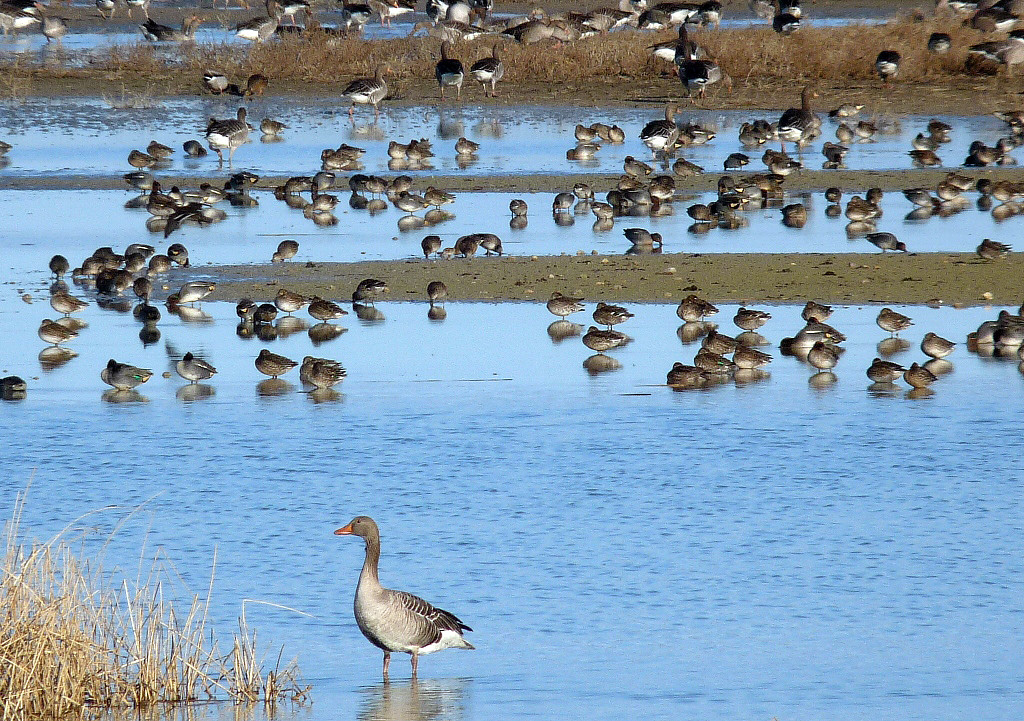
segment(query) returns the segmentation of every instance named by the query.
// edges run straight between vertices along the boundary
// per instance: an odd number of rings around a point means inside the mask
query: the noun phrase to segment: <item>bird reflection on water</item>
[[[357,721],[430,721],[443,718],[447,721],[459,721],[464,718],[470,684],[470,679],[442,679],[420,680],[413,679],[403,682],[386,682],[360,688],[362,696]]]

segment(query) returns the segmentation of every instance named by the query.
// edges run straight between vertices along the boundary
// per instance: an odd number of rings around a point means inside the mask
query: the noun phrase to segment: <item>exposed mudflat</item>
[[[876,254],[670,254],[627,256],[480,257],[442,261],[411,260],[380,262],[255,265],[208,267],[191,271],[197,276],[213,278],[219,283],[212,299],[270,298],[280,286],[308,295],[347,300],[361,279],[375,277],[388,283],[392,300],[426,300],[426,284],[439,279],[447,285],[451,301],[504,301],[547,300],[554,291],[593,300],[643,302],[675,302],[694,292],[714,302],[803,302],[812,298],[820,301],[851,304],[874,302],[924,304],[976,305],[988,303],[1018,304],[1023,293],[1024,257],[1017,253],[998,261],[983,261],[970,254]]]

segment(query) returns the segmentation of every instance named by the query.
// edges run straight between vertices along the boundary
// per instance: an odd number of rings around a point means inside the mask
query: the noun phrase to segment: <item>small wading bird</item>
[[[365,559],[359,578],[354,601],[354,613],[359,629],[369,641],[383,651],[383,680],[388,681],[391,652],[402,652],[411,654],[412,676],[416,678],[419,656],[450,648],[473,650],[473,646],[463,638],[463,632],[473,630],[452,613],[435,607],[421,598],[406,592],[384,588],[377,577],[380,554],[380,539],[378,525],[368,516],[358,516],[345,526],[335,531],[335,535],[356,535],[365,540]]]

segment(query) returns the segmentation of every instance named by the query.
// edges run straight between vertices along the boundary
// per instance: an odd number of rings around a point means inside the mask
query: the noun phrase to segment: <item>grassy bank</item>
[[[18,534],[23,500],[19,499],[12,520],[6,524],[4,554],[0,571],[0,701],[3,720],[30,717],[60,717],[89,709],[130,708],[141,710],[161,705],[216,700],[274,703],[282,699],[303,700],[309,689],[301,686],[296,665],[266,671],[256,647],[256,635],[241,618],[229,652],[223,652],[208,622],[209,597],[194,596],[184,606],[170,600],[171,588],[178,586],[173,573],[156,559],[140,563],[138,576],[131,580],[103,570],[102,559],[86,551],[86,542],[69,528],[46,542],[27,542]]]

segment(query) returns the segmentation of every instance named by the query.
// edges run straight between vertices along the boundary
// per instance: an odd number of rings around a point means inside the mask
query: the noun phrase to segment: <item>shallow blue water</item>
[[[335,98],[323,99],[262,97],[246,101],[250,123],[256,127],[264,116],[288,123],[282,142],[262,143],[258,130],[250,134],[251,142],[236,151],[232,169],[275,175],[308,174],[319,170],[321,150],[345,143],[365,148],[364,173],[407,172],[414,176],[432,172],[474,175],[587,172],[620,173],[627,154],[648,161],[652,155],[638,138],[645,123],[663,116],[663,108],[583,108],[531,105],[500,106],[476,105],[476,87],[468,88],[464,104],[390,107],[385,101],[377,123],[367,108],[356,109],[355,124],[350,123],[347,103]],[[0,170],[0,180],[5,176],[84,175],[119,175],[132,169],[126,159],[133,148],[143,149],[153,138],[176,149],[176,156],[155,174],[222,173],[228,166],[219,167],[215,154],[196,160],[185,158],[180,147],[185,140],[202,138],[209,117],[233,117],[240,103],[236,97],[141,97],[130,94],[101,98],[30,98],[0,106],[0,137],[15,146],[7,156],[11,163]],[[752,160],[746,171],[764,172],[761,156],[766,148],[744,149],[737,138],[740,123],[757,118],[776,122],[784,109],[799,102],[798,97],[780,99],[779,108],[730,111],[684,107],[677,121],[701,123],[717,129],[718,136],[711,143],[683,148],[680,155],[712,172],[722,170],[724,160],[733,152],[745,152]],[[853,143],[845,162],[849,169],[911,169],[910,140],[927,127],[929,116],[907,116],[900,119],[881,117],[883,129],[872,142]],[[954,168],[964,163],[971,141],[980,140],[991,145],[1008,132],[1004,123],[991,116],[940,117],[954,127],[950,141],[937,151],[947,167]],[[598,122],[621,125],[627,136],[623,145],[605,145],[591,162],[567,161],[566,151],[575,146],[574,126]],[[432,169],[388,168],[388,142],[424,138],[433,140]],[[821,144],[834,138],[836,123],[825,118],[822,137],[802,152],[803,161],[808,168],[822,167]],[[453,148],[458,136],[465,136],[482,146],[474,162],[462,169]],[[822,115],[830,108],[816,108]]]
[[[1024,380],[1014,360],[986,359],[965,352],[964,335],[998,310],[902,308],[916,323],[905,335],[914,345],[891,358],[905,364],[924,358],[915,346],[927,329],[958,341],[953,373],[940,379],[927,399],[869,392],[864,370],[887,335],[874,325],[877,307],[840,308],[830,321],[850,337],[831,386],[815,387],[806,364],[777,354],[765,381],[679,394],[661,385],[672,361],[692,359],[698,344],[680,344],[673,306],[631,305],[637,316],[622,327],[635,341],[613,353],[623,368],[594,376],[581,366],[590,353],[576,337],[554,344],[545,330],[553,318],[541,304],[449,303],[445,322],[428,321],[425,303],[381,303],[384,322],[366,323],[348,315],[346,334],[315,348],[303,331],[268,343],[238,338],[231,304],[203,304],[213,322],[190,324],[164,312],[159,341],[143,348],[132,315],[89,307],[72,361],[41,371],[34,328],[53,312],[43,303],[24,304],[9,285],[0,312],[9,342],[0,355],[0,370],[29,380],[27,400],[0,405],[1,507],[32,481],[23,524],[29,538],[46,538],[85,512],[118,505],[81,521],[104,538],[131,508],[144,504],[110,544],[109,560],[134,570],[141,542],[165,552],[190,588],[204,590],[216,550],[213,619],[229,631],[244,599],[261,599],[312,614],[312,618],[249,603],[245,613],[264,641],[297,656],[316,696],[305,718],[370,717],[374,708],[446,707],[440,718],[620,718],[624,713],[655,716],[834,718],[1013,718],[1021,713],[1022,507],[1016,451]],[[330,535],[359,512],[376,516],[384,532],[383,581],[426,596],[471,624],[474,653],[446,652],[422,660],[423,689],[406,687],[407,660],[396,659],[393,689],[378,687],[380,654],[361,638],[351,617],[351,597],[363,552],[358,541]],[[299,389],[269,398],[251,361],[262,346],[297,359],[308,353],[340,359],[350,372],[334,402],[316,403]],[[139,391],[147,402],[106,403],[98,372],[110,356],[157,372]],[[159,377],[187,349],[218,367],[210,397],[190,402],[179,397],[184,381]],[[797,307],[778,306],[762,332],[774,345],[801,326]],[[727,333],[735,306],[724,306],[716,319]],[[46,283],[40,274],[30,274],[32,292]]]

